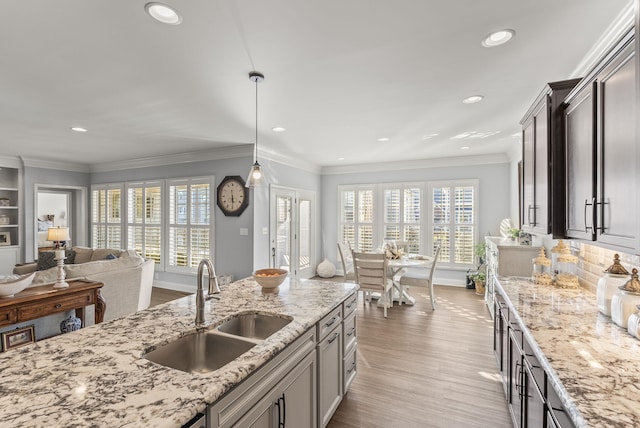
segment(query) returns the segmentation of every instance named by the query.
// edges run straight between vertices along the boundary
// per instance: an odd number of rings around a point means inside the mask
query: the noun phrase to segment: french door
[[[315,192],[270,185],[270,244],[271,248],[270,263],[271,267],[286,269],[295,277],[308,278],[314,275],[315,257]]]

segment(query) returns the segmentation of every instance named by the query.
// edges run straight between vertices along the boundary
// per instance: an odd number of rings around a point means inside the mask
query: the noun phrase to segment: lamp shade
[[[70,240],[69,231],[69,227],[57,227],[48,229],[47,240],[50,241],[65,241]]]
[[[256,161],[253,165],[246,181],[246,187],[260,187],[264,185],[264,178],[263,174],[261,170],[261,165]]]

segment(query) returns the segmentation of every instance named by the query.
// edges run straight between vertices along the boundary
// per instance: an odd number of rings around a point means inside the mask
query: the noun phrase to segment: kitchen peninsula
[[[515,426],[520,426],[520,420],[531,426],[566,427],[623,427],[640,426],[640,410],[638,406],[640,370],[640,342],[603,315],[598,313],[595,295],[583,289],[566,289],[534,284],[529,278],[513,277],[497,277],[494,326],[495,338],[494,345],[498,366],[502,374],[510,410]]]
[[[281,285],[279,294],[264,294],[252,278],[247,278],[224,287],[219,300],[208,300],[205,305],[206,328],[212,328],[239,313],[256,312],[293,318],[292,322],[220,369],[204,374],[191,374],[159,365],[143,358],[144,353],[195,331],[196,296],[192,295],[132,315],[38,342],[0,355],[0,421],[13,427],[48,426],[127,426],[180,427],[202,412],[259,369],[286,347],[306,332],[315,331],[316,324],[326,316],[339,312],[344,307],[355,309],[354,299],[357,285],[324,281],[288,279]]]

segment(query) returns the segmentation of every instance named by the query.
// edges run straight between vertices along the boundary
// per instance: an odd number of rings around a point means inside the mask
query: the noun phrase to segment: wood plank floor
[[[492,350],[492,321],[481,296],[466,288],[435,286],[437,309],[431,310],[428,294],[421,289],[414,288],[411,293],[416,299],[416,306],[395,306],[388,310],[388,319],[383,318],[383,309],[359,301],[357,317],[358,350],[357,377],[329,424],[328,428],[357,427],[453,427],[512,427]]]
[[[432,312],[427,291],[415,288],[409,292],[416,298],[416,305],[389,308],[387,320],[383,316],[383,310],[374,304],[363,304],[361,297],[357,308],[358,357],[357,376],[327,428],[391,428],[395,427],[490,428],[512,427],[492,350],[492,323],[483,299],[472,290],[456,287],[435,286],[437,309]],[[185,293],[153,287],[152,306],[182,297]]]

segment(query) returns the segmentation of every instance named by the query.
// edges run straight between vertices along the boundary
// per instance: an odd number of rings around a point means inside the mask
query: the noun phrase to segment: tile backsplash
[[[597,282],[607,268],[613,264],[615,253],[619,254],[621,263],[630,273],[633,268],[640,266],[640,258],[638,255],[628,254],[587,244],[568,241],[571,245],[572,252],[579,256],[578,271],[579,280],[582,287],[594,293],[596,292]]]

